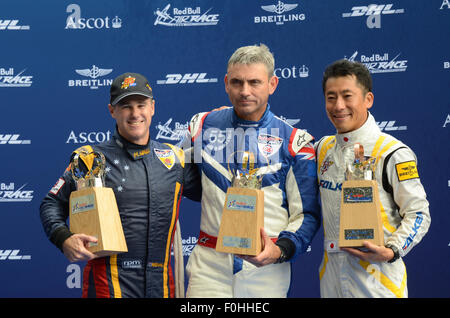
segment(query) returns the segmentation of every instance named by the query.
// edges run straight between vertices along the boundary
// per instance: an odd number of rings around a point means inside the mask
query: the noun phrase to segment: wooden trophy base
[[[372,180],[349,180],[343,182],[341,199],[340,222],[339,247],[362,247],[364,241],[368,241],[379,246],[384,246],[384,238],[378,188],[376,181]]]
[[[86,248],[91,252],[101,257],[120,253],[128,251],[125,239],[118,209],[114,194],[111,188],[99,187],[89,187],[72,192],[70,196],[70,215],[69,219],[71,232],[76,233],[81,233],[93,236],[97,238],[99,242],[91,244]]]
[[[230,187],[227,191],[216,247],[217,251],[221,252],[245,255],[258,255],[262,249],[260,229],[264,226],[264,192],[261,190],[245,188]]]

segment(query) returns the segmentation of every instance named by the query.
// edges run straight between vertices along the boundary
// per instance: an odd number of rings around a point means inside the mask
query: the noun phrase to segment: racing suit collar
[[[255,128],[264,126],[268,124],[273,117],[273,115],[271,111],[270,110],[270,106],[268,103],[265,111],[263,115],[259,121],[250,121],[242,119],[236,115],[235,111],[233,109],[232,116],[232,122],[233,126],[246,128],[251,127]]]
[[[346,133],[336,134],[337,145],[344,147],[352,145],[358,142],[362,142],[369,139],[380,132],[380,130],[377,125],[373,116],[368,111],[368,117],[365,123],[359,128],[353,131]]]
[[[150,138],[146,145],[138,145],[131,142],[130,142],[120,135],[116,127],[113,137],[117,145],[118,145],[128,153],[133,160],[137,160],[141,159],[150,153]]]

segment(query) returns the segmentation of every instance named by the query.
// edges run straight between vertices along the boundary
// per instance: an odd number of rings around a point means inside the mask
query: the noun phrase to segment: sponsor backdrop
[[[39,220],[39,204],[66,168],[71,151],[84,144],[101,142],[110,138],[115,128],[107,109],[110,84],[115,77],[126,71],[139,72],[147,76],[155,94],[156,110],[151,129],[152,138],[162,142],[177,143],[187,126],[187,122],[193,114],[229,103],[223,84],[227,60],[238,46],[262,43],[267,44],[276,57],[276,74],[280,79],[278,89],[270,99],[272,111],[296,127],[306,129],[317,138],[334,131],[325,114],[321,83],[323,69],[334,60],[344,58],[365,63],[373,74],[375,101],[372,111],[381,129],[407,143],[417,153],[419,173],[429,198],[432,223],[428,236],[405,258],[408,271],[409,293],[411,297],[449,297],[450,203],[449,135],[450,125],[450,0],[385,1],[351,0],[334,1],[316,0],[262,0],[258,1],[216,0],[147,0],[143,1],[107,0],[34,1],[18,0],[0,4],[0,257],[0,297],[80,297],[83,263],[70,263],[46,238]],[[318,269],[323,253],[323,234],[319,231],[307,252],[293,264],[293,281],[289,297],[319,297]],[[199,229],[199,204],[184,199],[180,208],[185,262],[196,242]]]

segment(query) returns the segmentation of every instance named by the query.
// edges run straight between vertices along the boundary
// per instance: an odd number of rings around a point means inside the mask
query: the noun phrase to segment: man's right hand
[[[74,234],[64,241],[62,246],[64,254],[70,262],[85,261],[90,260],[99,257],[91,252],[87,249],[88,244],[92,242],[93,243],[97,243],[97,238],[95,237],[83,234]]]

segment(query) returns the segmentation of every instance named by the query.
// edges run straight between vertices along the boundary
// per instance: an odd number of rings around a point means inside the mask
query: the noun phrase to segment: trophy
[[[258,169],[255,169],[255,158],[253,153],[249,152],[237,151],[243,153],[242,166],[242,171],[236,170],[232,172],[228,165],[228,170],[231,176],[232,184],[227,190],[221,221],[216,247],[216,251],[244,255],[257,255],[261,252],[262,248],[260,229],[264,226],[264,193],[261,189],[262,181],[262,177],[257,174]]]
[[[74,233],[81,233],[93,236],[98,239],[97,243],[90,242],[87,248],[89,251],[101,257],[128,251],[123,231],[120,217],[113,189],[104,187],[104,178],[105,160],[104,155],[100,152],[90,151],[84,147],[77,151],[71,162],[71,168],[72,176],[75,181],[78,189],[70,194],[70,205],[69,217],[70,231]],[[87,168],[87,173],[80,165],[80,159]]]
[[[363,241],[369,241],[379,246],[384,246],[384,239],[378,188],[377,183],[374,178],[376,158],[364,156],[364,150],[362,144],[356,143],[354,147],[355,158],[353,162],[347,166],[346,173],[346,180],[342,183],[340,218],[339,247],[363,247]]]

